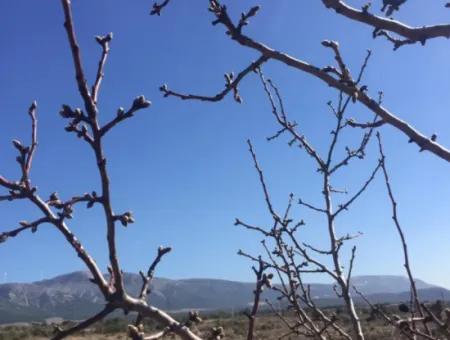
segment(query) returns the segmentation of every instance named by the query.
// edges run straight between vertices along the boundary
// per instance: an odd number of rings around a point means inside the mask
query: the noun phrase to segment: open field
[[[225,334],[225,339],[236,340],[242,340],[246,339],[248,321],[246,316],[242,314],[232,316],[229,314],[217,314],[204,317],[204,321],[199,326],[193,326],[193,330],[199,334],[205,336],[209,334],[212,327],[223,327]],[[79,334],[69,338],[75,340],[112,340],[127,339],[126,330],[128,322],[125,318],[114,318],[99,323]],[[54,326],[46,325],[30,324],[28,325],[6,326],[0,327],[0,340],[16,340],[30,339],[39,340],[48,339],[52,334]],[[261,340],[274,340],[289,332],[288,328],[277,316],[265,314],[257,318],[256,329],[256,339]],[[361,315],[367,335],[367,340],[377,340],[392,339],[392,328],[385,321],[380,318],[372,319],[369,309],[362,309]],[[334,313],[340,319],[343,324],[348,325],[348,320],[346,315],[342,312],[340,308],[335,309],[329,309],[327,313]],[[282,339],[296,339],[301,340],[306,338],[299,335],[287,335]],[[150,335],[151,330],[156,331],[159,329],[151,324],[146,324],[146,329]],[[287,321],[295,322],[292,315],[285,315]],[[66,327],[70,325],[70,322],[65,322],[60,327]],[[171,335],[164,339],[180,339]],[[394,311],[397,308],[391,307]]]

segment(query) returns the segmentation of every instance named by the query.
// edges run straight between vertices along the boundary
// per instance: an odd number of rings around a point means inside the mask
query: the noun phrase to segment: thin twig
[[[416,285],[415,280],[413,276],[412,271],[410,264],[408,249],[406,238],[398,218],[397,203],[394,196],[389,177],[386,165],[385,156],[382,144],[381,135],[378,131],[376,135],[377,136],[380,156],[381,157],[380,162],[384,177],[389,199],[391,203],[392,209],[392,218],[396,227],[398,233],[402,244],[403,253],[404,257],[404,266],[406,270],[410,284],[411,288],[412,298],[414,302],[414,305],[420,316],[420,317],[424,318],[424,314],[419,299]],[[432,334],[427,324],[423,321],[423,325],[428,335]],[[415,326],[413,322],[413,327]]]
[[[227,81],[225,89],[215,95],[211,96],[207,96],[191,94],[184,94],[170,90],[166,85],[161,85],[160,90],[163,94],[165,98],[170,96],[177,97],[183,100],[197,100],[209,102],[217,102],[222,100],[229,92],[233,91],[235,101],[239,103],[242,102],[242,98],[238,92],[238,84],[244,79],[246,75],[258,69],[262,64],[268,60],[268,58],[264,56],[260,56],[257,60],[253,62],[243,70],[238,73],[236,77],[228,75],[224,75]]]
[[[104,76],[104,68],[108,54],[110,49],[109,47],[109,43],[112,39],[113,36],[111,32],[105,36],[96,36],[96,40],[102,48],[102,55],[99,62],[97,72],[96,78],[93,86],[92,87],[92,100],[96,105],[98,100],[98,95],[101,82]]]

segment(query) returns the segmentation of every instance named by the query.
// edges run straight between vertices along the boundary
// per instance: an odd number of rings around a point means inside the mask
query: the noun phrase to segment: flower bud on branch
[[[127,225],[135,222],[131,212],[125,212],[124,214],[120,215],[115,215],[114,218],[115,221],[120,221],[123,226],[125,227],[129,226]]]

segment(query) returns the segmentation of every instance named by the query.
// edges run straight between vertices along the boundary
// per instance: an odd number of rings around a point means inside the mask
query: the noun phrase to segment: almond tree
[[[369,96],[367,85],[360,82],[370,56],[370,50],[359,72],[352,73],[340,51],[338,42],[325,40],[321,44],[332,52],[337,65],[319,67],[275,49],[245,34],[244,29],[261,8],[256,6],[241,14],[239,20],[233,20],[228,13],[227,6],[216,0],[209,0],[209,10],[214,16],[213,25],[224,26],[228,37],[242,46],[258,51],[261,55],[238,74],[225,73],[225,89],[213,95],[192,94],[174,91],[164,84],[159,88],[165,97],[174,97],[184,100],[196,100],[208,102],[218,102],[231,93],[238,104],[243,102],[238,86],[242,80],[253,73],[258,73],[276,121],[280,127],[276,134],[267,140],[273,140],[285,134],[290,136],[289,146],[298,145],[312,158],[323,181],[321,190],[324,200],[323,206],[315,206],[299,199],[299,204],[325,216],[330,249],[319,249],[302,239],[301,232],[304,220],[295,221],[290,217],[295,195],[290,196],[286,211],[279,213],[275,209],[252,143],[247,141],[263,192],[268,212],[272,217],[271,227],[263,227],[237,219],[235,223],[263,236],[262,243],[266,257],[249,254],[241,250],[239,254],[277,273],[281,286],[271,285],[294,311],[297,320],[292,324],[273,309],[290,331],[280,337],[295,335],[321,339],[345,338],[363,340],[365,336],[352,296],[351,275],[356,256],[356,245],[351,250],[349,263],[343,268],[342,253],[344,244],[360,235],[337,235],[336,230],[337,217],[346,212],[368,187],[378,172],[382,172],[388,192],[388,199],[392,206],[394,224],[399,235],[404,258],[404,264],[411,286],[411,316],[406,319],[383,314],[383,316],[396,330],[394,337],[401,336],[408,338],[441,339],[448,338],[449,317],[433,315],[429,308],[419,301],[410,263],[406,238],[398,219],[397,206],[389,179],[380,136],[377,132],[380,158],[364,184],[346,200],[335,208],[336,195],[349,193],[345,190],[332,187],[332,178],[346,167],[353,159],[364,158],[367,145],[376,129],[386,124],[390,124],[409,137],[409,141],[445,160],[450,162],[450,151],[438,143],[436,134],[428,138],[383,106],[381,94],[375,99]],[[332,136],[328,149],[324,155],[319,154],[307,138],[299,131],[297,122],[288,118],[280,92],[273,82],[263,76],[262,67],[271,60],[280,62],[295,71],[305,72],[339,91],[337,105],[328,102],[336,121],[336,128],[331,132]],[[360,11],[339,0],[320,0],[324,5],[349,19],[374,27],[373,38],[383,37],[393,44],[395,50],[403,46],[420,42],[423,46],[427,40],[439,37],[450,37],[450,25],[438,25],[415,28],[389,18],[370,13],[370,4],[364,5]],[[326,274],[336,283],[336,295],[344,301],[351,321],[351,329],[347,329],[334,315],[327,315],[316,304],[304,279],[306,273]],[[365,129],[360,144],[354,148],[346,147],[346,157],[335,160],[337,141],[342,139],[343,131],[351,128]],[[344,115],[351,102],[360,102],[370,111],[374,113],[374,120],[367,122],[359,122]],[[387,17],[401,9],[406,0],[384,0],[382,10]],[[161,15],[161,10],[171,2],[166,0],[162,4],[155,3],[151,14]],[[356,291],[376,312],[380,312],[360,292]],[[324,256],[331,258],[331,266],[321,260]],[[248,317],[253,330],[255,313]],[[255,290],[255,300],[259,299],[259,290]]]
[[[193,333],[185,324],[177,321],[165,312],[148,303],[147,298],[156,267],[164,255],[171,251],[171,247],[160,247],[154,260],[145,273],[141,271],[142,287],[139,296],[129,296],[123,281],[123,274],[117,251],[116,229],[118,224],[124,226],[134,222],[131,212],[116,213],[113,208],[112,196],[108,174],[107,159],[103,149],[103,142],[109,132],[140,111],[148,108],[152,104],[143,96],[136,97],[128,109],[119,108],[115,116],[102,126],[99,121],[100,109],[97,103],[113,33],[95,37],[102,50],[94,83],[90,87],[86,78],[74,28],[70,0],[61,0],[65,20],[64,25],[72,54],[77,86],[85,108],[74,108],[64,103],[60,112],[61,117],[69,122],[65,130],[81,139],[94,155],[101,187],[100,193],[94,191],[66,199],[60,198],[56,192],[47,199],[41,196],[31,178],[31,169],[38,142],[37,131],[37,105],[34,101],[29,109],[32,129],[30,146],[14,139],[13,144],[18,152],[17,160],[20,170],[19,179],[10,179],[0,176],[0,185],[7,193],[0,196],[0,200],[5,201],[28,200],[35,208],[42,213],[42,217],[33,221],[21,221],[18,228],[0,233],[0,242],[4,242],[26,231],[36,232],[47,223],[60,232],[74,252],[83,262],[92,276],[91,280],[100,290],[105,300],[105,306],[99,313],[69,329],[57,329],[53,339],[61,339],[86,328],[117,310],[137,313],[136,323],[128,328],[133,339],[158,339],[170,333],[176,334],[183,339],[195,340],[202,339]],[[70,222],[73,217],[75,207],[83,203],[89,208],[98,204],[103,209],[109,257],[109,275],[105,276],[85,247],[70,229]],[[163,325],[163,331],[145,338],[141,321],[146,318],[150,318]],[[196,315],[190,315],[194,320]]]

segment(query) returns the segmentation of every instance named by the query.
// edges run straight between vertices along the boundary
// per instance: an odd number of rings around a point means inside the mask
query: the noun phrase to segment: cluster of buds
[[[0,233],[0,243],[6,242],[9,237],[16,237],[22,230],[27,229],[31,229],[31,232],[34,233],[36,232],[39,225],[50,221],[50,219],[46,218],[42,218],[33,222],[21,221],[20,220],[19,224],[21,227],[11,231],[7,232]]]
[[[72,205],[64,205],[64,206],[61,212],[58,212],[58,216],[62,219],[66,218],[71,219],[73,218],[73,209]]]
[[[170,247],[159,246],[158,251],[158,256],[160,257],[168,253],[173,249]]]
[[[86,206],[88,209],[92,208],[95,203],[100,201],[100,199],[97,194],[96,191],[92,191],[92,193],[91,194],[87,193],[85,193],[83,197],[87,202]]]
[[[117,118],[123,118],[121,117],[125,116],[126,113],[124,108],[123,107],[119,107],[116,114]]]
[[[167,98],[170,94],[170,92],[168,88],[167,84],[164,84],[159,87],[159,91],[163,93],[163,97]]]
[[[152,9],[150,13],[150,15],[156,15],[160,16],[161,14],[162,9],[166,6],[167,6],[170,0],[163,0],[165,1],[160,4],[159,5],[156,1],[153,5]]]
[[[139,340],[144,339],[145,333],[144,335],[143,329],[143,325],[141,324],[137,325],[139,326],[131,325],[132,324],[128,325],[128,334],[131,339],[135,340]]]
[[[241,17],[237,27],[237,29],[240,33],[244,26],[248,25],[248,19],[256,15],[259,10],[260,10],[260,6],[255,6],[251,8],[250,9],[247,13],[241,13]]]
[[[347,146],[345,148],[346,154],[347,152],[348,157],[356,157],[359,159],[364,159],[365,155],[364,149],[352,150]],[[349,163],[347,162],[345,165],[346,165]]]
[[[211,335],[209,338],[209,339],[214,340],[219,340],[225,337],[225,335],[223,327],[222,327],[218,326],[220,327],[215,327],[211,329]]]
[[[87,193],[80,197],[75,197],[70,200],[65,202],[61,200],[56,192],[52,193],[49,198],[46,202],[49,206],[53,207],[59,210],[58,214],[61,219],[67,218],[71,219],[73,216],[73,204],[80,202],[87,202],[87,208],[92,208],[95,203],[101,201],[94,190],[91,194]]]
[[[21,226],[22,227],[26,228],[31,227],[31,232],[34,233],[38,230],[37,229],[38,225],[35,223],[33,224],[26,221],[20,221],[19,223]],[[14,236],[16,235],[12,235],[10,236]]]
[[[59,215],[60,219],[69,218],[69,219],[73,218],[73,209],[72,204],[68,203],[67,204],[61,201],[56,192],[55,192],[50,195],[49,200],[47,200],[47,204],[50,206],[60,210],[60,212],[58,212],[58,217]]]
[[[117,221],[117,220],[120,221],[123,226],[125,227],[129,226],[127,225],[135,222],[131,212],[126,212],[123,214],[114,216],[114,220]]]
[[[268,288],[272,288],[272,280],[274,276],[272,273],[268,273],[270,274],[263,274],[261,281],[264,286]]]
[[[111,41],[113,37],[113,33],[111,32],[104,36],[95,36],[95,39],[99,45],[100,44],[103,47],[107,46],[107,44]]]
[[[131,111],[135,111],[149,107],[151,104],[152,103],[148,100],[142,95],[137,97],[136,97],[133,102],[131,109]]]
[[[210,4],[208,10],[213,13],[216,17],[216,21],[215,19],[212,23],[213,25],[217,25],[219,23],[223,20],[223,15],[226,14],[226,6],[224,5],[220,5],[219,1],[217,0],[210,0],[209,2]]]
[[[27,169],[27,163],[29,160],[31,156],[31,148],[28,146],[24,146],[19,140],[15,139],[12,142],[13,146],[19,151],[19,155],[16,157],[16,161],[18,162],[21,168],[23,173],[23,177],[20,184],[23,185],[25,190],[28,186],[29,182],[25,183],[27,174],[25,173],[30,169]],[[10,195],[11,197],[14,195]]]
[[[11,201],[15,199],[22,198],[24,197],[24,193],[19,189],[20,190],[9,190],[8,192],[9,194],[7,198],[8,201]],[[23,185],[23,183],[15,183],[18,184],[21,188],[25,189],[25,187]],[[35,190],[34,188],[33,190]]]
[[[372,4],[370,3],[372,2],[369,2],[367,3],[362,6],[362,11],[364,14],[368,14],[369,12],[369,10]]]
[[[238,103],[242,103],[242,99],[238,91],[237,85],[233,84],[234,78],[234,74],[235,73],[232,72],[224,74],[224,77],[226,82],[225,86],[229,89],[231,88],[233,91],[233,96],[234,100]]]
[[[337,61],[340,72],[333,67],[329,66],[323,69],[324,72],[330,72],[334,73],[339,76],[339,81],[345,85],[354,89],[353,93],[351,94],[353,103],[357,100],[359,95],[359,91],[356,87],[356,83],[353,79],[349,70],[346,65],[343,61],[339,49],[339,44],[335,41],[329,40],[325,40],[320,43],[325,47],[332,49],[335,55],[335,60]],[[370,56],[370,50],[369,53]]]
[[[82,121],[84,117],[84,115],[81,109],[79,108],[74,109],[76,110],[72,110],[70,106],[63,104],[61,109],[59,112],[60,116],[67,119],[70,118],[74,119],[76,123],[78,123]]]
[[[70,121],[66,127],[65,126],[65,131],[70,132],[75,132],[78,138],[84,138],[88,137],[88,127],[81,122],[87,122],[88,119],[80,108],[76,108],[75,110],[71,110],[70,106],[64,104],[59,112],[60,116],[66,119],[70,119]]]
[[[30,151],[30,147],[22,145],[22,143],[18,140],[14,139],[12,142],[14,147],[19,151],[20,155],[16,159],[21,165],[25,160],[26,156]]]
[[[188,320],[187,325],[190,326],[192,324],[198,324],[202,322],[203,321],[198,312],[199,311],[190,311],[188,315]]]
[[[50,206],[52,206],[58,209],[62,209],[64,205],[62,201],[60,199],[57,192],[53,192],[50,196],[46,203]]]

